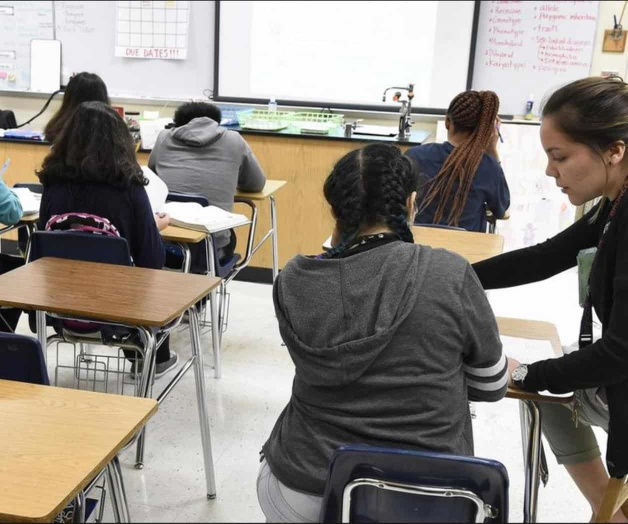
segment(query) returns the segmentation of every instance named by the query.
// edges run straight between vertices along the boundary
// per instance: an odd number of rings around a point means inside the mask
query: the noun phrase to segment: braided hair
[[[406,200],[417,188],[417,170],[415,164],[396,147],[384,144],[371,144],[359,149],[348,153],[337,162],[324,184],[324,194],[333,211],[340,234],[339,244],[324,254],[321,258],[332,258],[346,251],[362,229],[384,223],[405,242],[413,243],[414,239],[408,223]]]
[[[447,111],[447,115],[457,130],[469,132],[469,137],[451,152],[438,173],[429,183],[429,187],[421,206],[421,212],[437,199],[438,204],[434,217],[434,223],[440,223],[449,207],[447,219],[449,225],[457,225],[464,209],[474,176],[494,132],[494,127],[499,107],[499,98],[493,91],[476,91],[470,90],[457,95],[452,101]]]

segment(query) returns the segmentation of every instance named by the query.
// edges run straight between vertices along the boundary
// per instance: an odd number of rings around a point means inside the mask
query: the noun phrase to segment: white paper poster
[[[187,52],[188,42],[190,1],[176,0],[164,1],[118,1],[116,17],[116,37],[115,56],[129,58],[182,60],[187,58]]]

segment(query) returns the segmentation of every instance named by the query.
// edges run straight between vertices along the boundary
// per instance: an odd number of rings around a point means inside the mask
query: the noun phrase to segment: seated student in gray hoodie
[[[221,115],[220,109],[212,104],[203,102],[192,102],[181,105],[176,111],[174,117],[174,128],[160,132],[149,158],[148,165],[166,184],[170,191],[206,195],[210,204],[231,212],[236,189],[252,192],[262,191],[265,184],[265,176],[255,156],[246,142],[237,132],[220,127]],[[228,231],[214,235],[214,240],[219,251],[220,258],[231,255],[235,248],[235,236]]]
[[[316,257],[298,255],[289,261],[275,282],[273,296],[280,332],[296,368],[291,397],[262,449],[262,463],[257,482],[258,499],[268,522],[318,522],[329,461],[336,448],[349,443],[410,449],[424,449],[471,456],[474,452],[469,400],[496,402],[506,395],[509,363],[503,353],[495,318],[483,290],[470,264],[458,254],[415,244],[409,224],[414,219],[417,181],[416,165],[395,146],[374,143],[344,156],[335,166],[324,184],[324,193],[336,221],[331,250]]]

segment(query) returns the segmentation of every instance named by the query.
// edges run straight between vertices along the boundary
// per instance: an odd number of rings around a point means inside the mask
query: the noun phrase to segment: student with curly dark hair
[[[461,227],[467,230],[485,232],[487,223],[486,210],[490,210],[496,218],[502,218],[510,205],[510,194],[497,152],[499,99],[493,91],[465,91],[454,98],[448,108],[445,121],[448,137],[447,142],[424,144],[410,148],[407,154],[420,165],[423,173],[427,180],[421,200],[417,203],[419,209],[416,224],[440,224]]]
[[[164,263],[165,251],[159,231],[168,225],[168,217],[154,215],[144,187],[147,183],[141,168],[137,162],[132,138],[125,123],[115,110],[103,102],[82,102],[70,117],[38,173],[43,189],[38,228],[43,231],[51,216],[69,213],[87,213],[108,219],[127,241],[134,264],[141,267],[161,269]],[[177,360],[177,353],[170,352],[167,340],[158,350],[156,377],[174,368]]]
[[[373,144],[347,154],[335,166],[324,184],[324,193],[336,223],[331,250],[317,257],[295,256],[285,267],[274,284],[274,304],[281,334],[296,367],[292,395],[263,448],[263,461],[258,478],[258,497],[268,522],[318,522],[329,461],[335,449],[345,444],[357,443],[473,455],[473,440],[468,400],[497,401],[505,395],[508,375],[496,322],[483,290],[469,263],[454,253],[415,244],[409,224],[414,219],[417,176],[414,163],[393,145]]]
[[[149,158],[148,165],[167,185],[170,191],[203,195],[208,198],[210,204],[232,212],[236,189],[254,192],[262,190],[265,184],[265,176],[255,156],[246,142],[238,133],[220,126],[221,112],[219,108],[212,104],[204,102],[192,102],[181,105],[176,111],[174,117],[175,128],[165,130],[160,133]],[[213,235],[220,258],[231,256],[235,248],[235,237],[230,230]],[[192,250],[193,270],[198,269],[199,257],[197,250]]]
[[[98,75],[86,72],[82,72],[73,76],[70,80],[65,90],[62,103],[60,108],[49,121],[44,130],[45,139],[49,142],[53,142],[61,132],[65,124],[75,110],[82,102],[91,101],[101,102],[109,104],[109,99],[106,85]]]

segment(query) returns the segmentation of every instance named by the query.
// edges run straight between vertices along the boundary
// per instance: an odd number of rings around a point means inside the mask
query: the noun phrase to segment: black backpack
[[[14,112],[10,110],[0,110],[0,129],[14,129],[17,127],[17,123]]]

